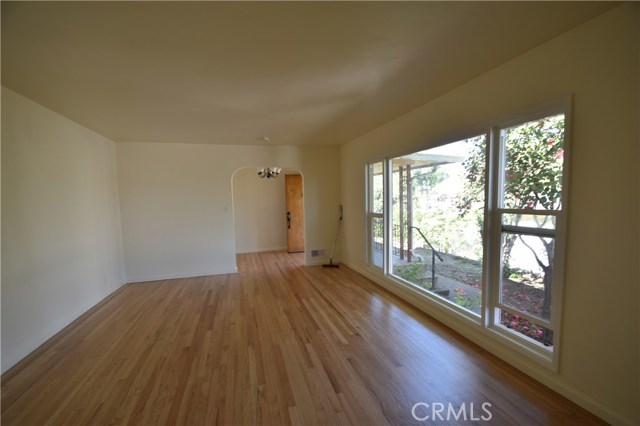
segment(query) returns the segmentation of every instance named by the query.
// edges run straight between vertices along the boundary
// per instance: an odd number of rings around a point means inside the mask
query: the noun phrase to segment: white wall
[[[611,422],[639,424],[639,306],[638,241],[639,229],[638,186],[639,132],[638,3],[624,5],[469,82],[433,101],[343,146],[341,151],[342,191],[345,209],[344,260],[365,274],[365,162],[429,146],[441,137],[473,124],[504,115],[570,94],[574,95],[568,227],[562,334],[559,373],[555,374],[528,361],[510,349],[480,334],[477,329],[427,304],[430,313],[538,379]]]
[[[7,89],[2,88],[2,356],[2,372],[6,370],[76,318],[124,283],[124,276],[114,143],[103,137]]]
[[[271,163],[283,168],[299,170],[304,175],[305,203],[305,235],[308,264],[325,262],[327,258],[310,258],[310,249],[323,248],[329,253],[337,221],[337,207],[339,203],[339,151],[338,147],[247,146],[152,143],[117,143],[117,151],[126,276],[130,282],[177,277],[230,273],[236,270],[236,253],[232,205],[232,174],[243,167],[255,168]]]
[[[285,174],[295,174],[284,170],[278,178],[259,178],[255,168],[244,168],[237,171],[233,176],[233,205],[236,248],[236,253],[244,253],[279,250],[285,250],[287,246],[287,234],[286,219]]]

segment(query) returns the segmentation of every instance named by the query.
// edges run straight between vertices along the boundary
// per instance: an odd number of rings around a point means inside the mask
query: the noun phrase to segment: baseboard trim
[[[317,258],[307,259],[305,263],[305,266],[317,266],[327,264],[329,264],[330,260],[330,258],[326,257],[320,257],[322,258]],[[333,263],[337,265],[341,264],[340,260],[333,259]]]
[[[46,345],[49,341],[57,335],[70,327],[74,326],[74,323],[89,313],[105,301],[115,295],[126,283],[121,280],[121,283],[115,288],[111,289],[106,293],[98,297],[98,299],[87,303],[78,309],[60,325],[46,331],[47,337],[39,343],[31,345],[22,352],[22,354],[16,357],[12,357],[7,361],[3,359],[5,362],[0,369],[0,374],[4,375],[12,369],[16,367],[22,362],[36,353],[41,348]]]
[[[147,282],[168,280],[175,279],[192,278],[205,276],[233,274],[237,273],[237,267],[232,270],[216,270],[197,272],[188,272],[176,274],[158,275],[154,275],[128,278],[127,281],[128,284]]]
[[[257,249],[244,249],[236,250],[236,254],[246,254],[264,252],[282,251],[286,251],[288,246],[284,246],[282,247],[261,248]]]

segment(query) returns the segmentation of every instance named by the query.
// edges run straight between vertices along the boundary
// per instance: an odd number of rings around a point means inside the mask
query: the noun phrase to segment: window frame
[[[491,245],[489,250],[492,254],[490,267],[491,273],[488,299],[486,328],[511,343],[513,347],[533,357],[554,371],[558,371],[562,329],[561,325],[566,247],[566,238],[571,148],[571,95],[558,100],[546,103],[522,112],[516,113],[499,120],[494,120],[491,130],[491,139],[490,144],[492,148],[490,169],[491,177],[488,184],[490,192],[490,219],[491,225],[488,238]],[[549,328],[554,334],[553,350],[502,325],[498,316],[498,308],[508,312],[515,309],[500,303],[501,255],[501,245],[503,229],[502,218],[504,214],[537,214],[556,217],[554,235],[544,235],[549,231],[515,226],[510,228],[514,230],[521,229],[528,234],[554,237],[554,250],[551,298],[551,318],[547,321],[524,313],[522,317]],[[504,142],[501,136],[502,131],[525,123],[550,117],[557,115],[564,115],[563,164],[562,175],[561,210],[523,209],[504,208],[502,205],[504,181]]]
[[[571,147],[571,110],[572,96],[568,96],[486,122],[426,143],[389,153],[384,158],[366,162],[366,257],[365,262],[375,276],[383,277],[387,283],[410,289],[412,294],[427,300],[428,304],[455,314],[477,328],[478,333],[491,335],[518,352],[557,372],[561,347],[561,337],[562,297],[564,285],[567,225]],[[436,296],[392,274],[391,241],[392,202],[391,192],[392,182],[392,159],[452,143],[481,135],[486,136],[483,243],[483,261],[481,287],[482,296],[480,317],[456,305],[446,303]],[[554,332],[552,349],[500,324],[499,309],[509,312],[511,308],[500,303],[500,282],[502,271],[501,244],[504,228],[502,218],[504,214],[537,214],[555,217],[555,230],[518,226],[505,226],[508,231],[554,238],[554,252],[551,297],[551,315],[548,322],[538,317],[531,318]],[[564,126],[561,210],[518,209],[504,208],[501,204],[503,198],[504,154],[504,142],[501,137],[501,131],[529,122],[560,114],[564,116]],[[382,268],[373,264],[373,218],[383,218],[384,229],[383,262]],[[381,162],[383,171],[383,213],[373,212],[373,164]],[[522,317],[529,320],[527,312]]]
[[[385,179],[386,175],[385,166],[385,159],[376,161],[366,163],[366,176],[367,180],[365,201],[366,205],[366,228],[365,232],[366,238],[365,249],[366,257],[366,264],[371,267],[383,271],[385,267],[386,237],[386,228],[385,213],[387,196],[385,190]],[[383,212],[379,213],[374,211],[374,186],[373,182],[374,174],[374,166],[378,163],[382,164],[383,188]],[[383,266],[376,265],[374,261],[374,251],[373,247],[375,235],[373,228],[374,219],[383,219]]]

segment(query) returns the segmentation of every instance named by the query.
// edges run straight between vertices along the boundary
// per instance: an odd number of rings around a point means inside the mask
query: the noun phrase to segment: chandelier
[[[275,178],[278,176],[282,169],[278,167],[267,167],[269,166],[259,169],[257,173],[260,178]]]

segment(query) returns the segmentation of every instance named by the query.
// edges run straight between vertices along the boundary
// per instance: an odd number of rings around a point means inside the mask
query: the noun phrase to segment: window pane
[[[545,327],[533,323],[515,314],[502,310],[498,310],[500,313],[500,322],[503,326],[552,348],[553,346],[553,331]]]
[[[384,201],[383,178],[383,163],[379,162],[371,165],[372,181],[371,196],[372,194],[371,205],[371,212],[383,214]]]
[[[556,220],[555,216],[549,215],[540,215],[518,214],[502,214],[502,221],[503,225],[517,226],[542,229],[555,229]]]
[[[502,131],[502,136],[504,143],[504,192],[503,207],[516,209],[529,208],[552,210],[559,210],[561,206],[561,200],[564,148],[564,115],[557,115],[539,120],[525,123]]]
[[[526,314],[546,320],[550,320],[553,255],[554,251],[554,239],[550,237],[535,236],[519,234],[508,234],[504,233],[502,241],[502,275],[500,297],[500,301],[504,305]]]
[[[371,234],[372,238],[371,245],[371,257],[372,257],[371,261],[373,265],[382,268],[383,266],[383,261],[384,230],[384,221],[382,217],[375,216],[371,218]]]
[[[392,273],[410,282],[475,313],[480,314],[483,247],[485,160],[486,139],[484,135],[392,159],[393,174],[392,179]]]

